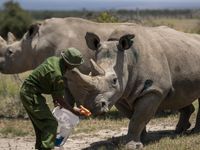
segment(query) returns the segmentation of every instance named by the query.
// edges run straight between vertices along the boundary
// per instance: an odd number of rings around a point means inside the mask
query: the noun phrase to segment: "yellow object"
[[[91,112],[87,109],[81,105],[80,106],[80,113],[86,116],[90,116],[91,114]]]

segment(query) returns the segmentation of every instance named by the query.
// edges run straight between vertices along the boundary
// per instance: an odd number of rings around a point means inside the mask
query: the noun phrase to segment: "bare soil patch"
[[[114,150],[118,149],[118,147],[109,141],[114,137],[119,137],[124,135],[128,132],[126,127],[122,127],[117,130],[107,129],[102,129],[96,132],[88,133],[82,133],[72,134],[64,146],[64,150],[96,150],[101,149]],[[6,138],[0,138],[0,150],[30,150],[34,149],[34,147],[35,137],[31,136],[26,136],[26,137]],[[175,123],[167,123],[167,125],[165,121],[165,123],[161,123],[157,124],[151,123],[147,126],[147,131],[150,133],[148,134],[146,142],[154,140],[158,140],[163,137],[169,136],[173,136],[174,135],[173,131],[175,127]]]

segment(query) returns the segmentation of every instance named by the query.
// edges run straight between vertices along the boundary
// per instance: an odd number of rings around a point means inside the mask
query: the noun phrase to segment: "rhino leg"
[[[123,100],[118,100],[115,105],[116,108],[124,115],[128,118],[131,119],[133,112],[133,110],[131,110],[125,99],[121,99]]]
[[[197,114],[195,126],[192,130],[193,134],[194,133],[200,132],[200,109],[199,111],[200,103],[200,99],[198,99],[198,105],[199,105],[198,109],[198,113]]]
[[[146,125],[155,114],[160,103],[162,99],[161,94],[155,94],[158,92],[152,92],[144,95],[135,102],[134,106],[134,113],[131,118],[130,121],[128,130],[128,134],[126,136],[125,141],[123,141],[126,149],[139,149],[143,147],[143,145],[141,142],[141,135]]]
[[[134,110],[131,110],[130,106],[128,104],[125,99],[121,99],[123,100],[118,100],[115,105],[116,108],[124,115],[129,119],[131,119],[132,116],[134,112]],[[146,126],[145,127],[142,132],[141,137],[143,138],[147,135]]]
[[[175,133],[179,134],[185,132],[189,127],[190,129],[191,123],[189,121],[189,119],[191,115],[194,111],[195,110],[193,104],[192,104],[190,105],[189,105],[179,110],[180,112],[180,117],[177,125],[176,126]]]

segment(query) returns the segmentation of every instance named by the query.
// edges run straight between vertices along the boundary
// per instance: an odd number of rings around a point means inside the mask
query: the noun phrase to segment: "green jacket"
[[[61,60],[61,58],[53,56],[48,58],[32,72],[29,76],[25,81],[25,83],[32,86],[34,91],[34,92],[38,93],[55,95],[56,96],[63,96],[64,94],[64,80],[63,82],[64,67],[60,60]]]

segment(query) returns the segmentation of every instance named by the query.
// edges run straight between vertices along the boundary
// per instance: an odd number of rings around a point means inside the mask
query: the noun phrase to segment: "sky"
[[[137,9],[135,8],[144,9],[167,9],[165,8],[171,9],[175,9],[180,8],[178,9],[191,8],[196,8],[194,9],[200,8],[200,0],[12,0],[19,2],[21,6],[25,9],[30,10],[79,10],[84,8],[85,9],[92,10],[113,9]],[[5,2],[9,0],[0,0],[0,7]]]

